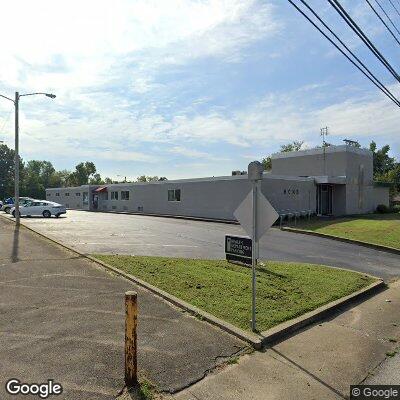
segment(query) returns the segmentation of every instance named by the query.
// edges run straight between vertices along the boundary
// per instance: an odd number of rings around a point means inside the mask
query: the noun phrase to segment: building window
[[[77,197],[81,196],[81,193],[76,193],[76,196],[79,196]]]
[[[168,201],[181,201],[181,190],[179,189],[170,189],[172,190],[168,190]]]
[[[71,195],[69,193],[65,193],[65,196],[68,197]]]
[[[58,198],[60,195],[60,193],[57,192],[56,195]]]
[[[118,192],[116,191],[111,191],[111,200],[118,200]]]
[[[46,194],[48,198],[49,197],[52,195],[49,193]]]
[[[129,191],[121,191],[121,200],[129,200],[129,193],[130,195]]]

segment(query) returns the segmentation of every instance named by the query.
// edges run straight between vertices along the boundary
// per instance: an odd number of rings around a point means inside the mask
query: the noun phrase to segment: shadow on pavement
[[[346,397],[340,392],[331,386],[327,383],[323,381],[314,374],[303,367],[277,350],[273,348],[270,348],[271,352],[272,351],[296,367],[300,369],[300,370],[308,375],[334,393],[339,397],[342,399],[346,400]]]
[[[13,242],[11,258],[12,263],[15,263],[19,261],[18,257],[19,251],[19,242],[20,228],[19,226],[15,226],[14,228],[13,237]]]

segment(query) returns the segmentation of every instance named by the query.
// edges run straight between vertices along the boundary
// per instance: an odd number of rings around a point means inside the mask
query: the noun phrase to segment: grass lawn
[[[251,290],[251,269],[226,262],[225,260],[202,260],[136,256],[108,255],[95,255],[98,259],[133,275],[161,289],[245,330],[250,330]],[[257,272],[257,311],[258,329],[262,331],[362,288],[372,283],[373,279],[357,273],[317,265],[279,262],[266,262]]]
[[[358,240],[362,241],[391,247],[400,249],[400,213],[395,214],[372,214],[346,218],[341,218],[333,220],[323,220],[307,222],[298,225],[297,228],[333,235],[345,238]]]

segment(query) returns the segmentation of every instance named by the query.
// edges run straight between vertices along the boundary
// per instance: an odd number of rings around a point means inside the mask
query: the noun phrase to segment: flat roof
[[[312,148],[314,149],[309,149],[296,151],[275,153],[271,155],[271,158],[274,159],[288,158],[292,157],[309,156],[323,154],[324,150],[323,148]],[[331,146],[325,147],[325,153],[326,154],[342,152],[347,152],[355,154],[366,155],[372,156],[372,152],[370,150],[363,148],[357,148],[353,146],[347,145],[339,145],[335,146]]]
[[[226,181],[239,180],[248,180],[247,175],[236,175],[232,176],[221,176],[213,177],[195,178],[191,178],[175,180],[156,181],[146,182],[135,182],[119,183],[96,185],[86,185],[70,187],[50,188],[46,188],[46,190],[53,191],[61,190],[86,189],[102,187],[113,188],[122,188],[138,186],[153,185],[173,184],[201,182]],[[265,180],[266,179],[280,179],[294,181],[312,181],[315,179],[312,177],[305,177],[282,175],[274,175],[268,172],[264,172],[263,176]]]

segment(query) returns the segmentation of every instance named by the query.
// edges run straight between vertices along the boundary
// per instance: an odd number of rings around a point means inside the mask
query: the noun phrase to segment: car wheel
[[[58,218],[60,217],[60,214],[56,214],[55,217]]]
[[[44,211],[43,212],[43,217],[48,218],[52,217],[51,216],[51,215],[50,211],[46,210]]]
[[[8,207],[3,210],[8,214],[9,214],[11,209]]]

